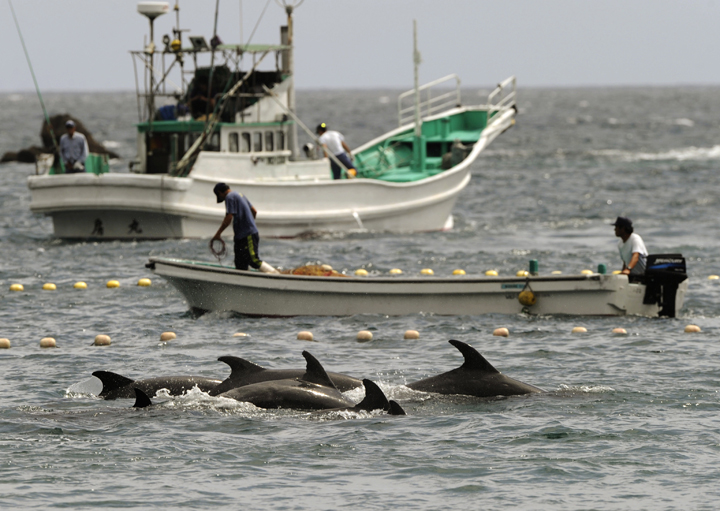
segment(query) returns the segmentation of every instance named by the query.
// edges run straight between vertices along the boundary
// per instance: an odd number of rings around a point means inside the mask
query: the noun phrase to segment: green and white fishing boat
[[[313,147],[298,148],[297,127],[306,129],[295,115],[292,5],[286,5],[287,26],[281,27],[280,45],[223,44],[215,38],[208,44],[203,37],[190,37],[190,45],[183,46],[179,17],[172,36],[163,36],[164,48],[156,47],[153,39],[154,19],[171,9],[166,2],[140,2],[137,10],[150,19],[150,44],[142,51],[130,52],[144,79],[138,90],[137,156],[129,172],[105,172],[77,174],[46,173],[28,178],[32,211],[52,216],[55,235],[60,238],[101,239],[202,238],[213,236],[224,214],[223,204],[217,204],[211,188],[220,180],[245,194],[258,210],[257,224],[261,237],[294,237],[308,232],[391,231],[429,231],[453,228],[452,211],[458,195],[470,180],[470,166],[494,138],[513,125],[516,112],[516,82],[513,76],[500,83],[483,105],[462,105],[459,77],[451,75],[421,86],[417,81],[419,56],[416,48],[415,87],[398,97],[398,127],[353,150],[357,178],[333,180],[328,158],[319,158]],[[182,78],[174,89],[168,81],[174,71]],[[190,107],[188,116],[177,116],[179,105]],[[261,71],[261,63],[274,62],[275,68]],[[210,57],[212,66],[202,67],[197,62]],[[157,107],[174,100],[175,104]]]

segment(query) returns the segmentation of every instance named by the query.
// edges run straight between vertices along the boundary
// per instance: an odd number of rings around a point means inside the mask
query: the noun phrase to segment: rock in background
[[[111,159],[120,157],[114,152],[107,149],[100,143],[96,141],[81,121],[73,117],[69,114],[59,114],[51,117],[50,120],[58,145],[61,136],[66,133],[65,123],[69,120],[73,120],[76,126],[76,130],[84,135],[87,139],[90,153],[107,154]],[[42,147],[34,146],[14,152],[10,151],[5,153],[0,160],[0,162],[8,162],[15,161],[25,163],[35,163],[38,154],[44,153],[53,154],[55,150],[49,128],[46,122],[43,121],[40,134],[43,145]]]

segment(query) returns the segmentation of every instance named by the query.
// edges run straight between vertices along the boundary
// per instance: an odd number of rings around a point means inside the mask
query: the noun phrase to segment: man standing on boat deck
[[[67,133],[62,135],[59,145],[61,157],[64,165],[65,173],[70,173],[85,172],[85,161],[88,155],[88,144],[86,138],[82,133],[76,132],[75,124],[73,120],[68,120],[65,124]]]
[[[352,178],[356,176],[357,172],[353,163],[351,150],[346,143],[342,134],[337,131],[328,131],[326,123],[321,123],[316,127],[316,132],[319,136],[319,142],[322,144],[326,157],[329,151],[339,160],[343,163],[348,170],[348,178]],[[331,159],[331,170],[333,175],[333,179],[341,179],[342,173],[340,166]]]
[[[258,213],[245,196],[231,190],[226,183],[217,183],[213,190],[219,203],[224,201],[226,205],[226,215],[219,229],[210,242],[211,250],[213,240],[220,240],[222,233],[232,222],[234,233],[234,243],[235,263],[236,269],[247,270],[249,266],[266,273],[280,273],[272,267],[259,259],[258,251],[259,243],[259,235],[254,219]]]
[[[622,274],[633,275],[641,275],[645,273],[646,264],[646,260],[648,253],[646,248],[642,239],[638,234],[634,233],[632,222],[629,218],[623,217],[617,217],[615,223],[610,225],[615,225],[615,235],[621,239],[618,246],[623,265]]]

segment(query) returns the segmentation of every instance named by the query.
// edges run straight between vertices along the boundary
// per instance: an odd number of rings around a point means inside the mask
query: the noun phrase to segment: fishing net
[[[289,269],[281,271],[282,274],[302,275],[309,276],[336,277],[348,277],[334,270],[329,265],[304,265],[293,269]]]

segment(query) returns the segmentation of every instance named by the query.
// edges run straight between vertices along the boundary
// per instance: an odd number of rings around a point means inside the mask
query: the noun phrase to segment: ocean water
[[[440,276],[461,268],[474,275],[493,268],[508,276],[538,258],[541,274],[556,270],[572,273],[604,263],[611,269],[621,267],[611,224],[617,215],[631,216],[651,252],[682,252],[687,258],[690,291],[680,317],[672,319],[499,315],[446,317],[422,313],[398,318],[374,315],[272,319],[213,313],[194,318],[177,292],[143,267],[150,255],[212,260],[205,241],[69,243],[53,239],[51,220],[30,213],[26,178],[35,167],[13,163],[0,165],[0,336],[11,339],[12,349],[0,351],[0,508],[336,509],[350,506],[361,509],[715,509],[719,506],[720,410],[720,282],[706,277],[720,272],[719,246],[720,92],[719,88],[520,89],[517,125],[497,139],[473,166],[473,179],[455,206],[455,227],[451,232],[418,234],[369,233],[301,240],[261,240],[261,256],[278,267],[322,261],[347,272],[361,267],[380,273],[396,266],[411,274],[429,266]],[[156,407],[135,411],[130,400],[105,401],[95,398],[94,370],[111,370],[133,378],[190,374],[224,378],[229,372],[218,356],[235,354],[270,368],[302,367],[302,350],[308,350],[330,370],[373,379],[408,411],[407,417],[269,411],[193,392],[179,399],[160,398]],[[322,120],[344,133],[351,148],[394,127],[396,91],[300,91],[297,96],[300,117],[311,127]],[[403,384],[460,366],[462,359],[448,339],[469,342],[503,373],[547,390],[545,394],[491,401],[415,393]],[[45,99],[51,113],[70,112],[123,157],[112,168],[121,173],[134,153],[135,96],[122,94],[46,94]],[[1,94],[0,103],[0,153],[39,143],[42,114],[33,94]],[[481,100],[488,91],[465,90],[465,104]],[[92,347],[94,336],[110,334],[112,346]],[[39,349],[40,338],[56,337],[57,349]],[[296,341],[300,330],[312,330],[315,342]],[[357,331],[371,330],[373,341],[357,342]],[[420,340],[402,340],[406,329],[419,330]],[[492,337],[494,327],[508,327],[509,338]],[[178,339],[162,344],[162,331],[176,331]],[[142,276],[154,279],[149,289],[135,286]],[[702,333],[685,334],[686,324],[699,324]],[[55,282],[58,291],[41,291],[44,282]],[[9,292],[11,283],[23,283],[25,292]],[[120,280],[120,289],[105,288],[109,279]],[[573,326],[586,326],[587,334],[571,334]],[[87,281],[88,290],[72,289],[76,281]],[[614,327],[626,328],[628,336],[612,335]]]

